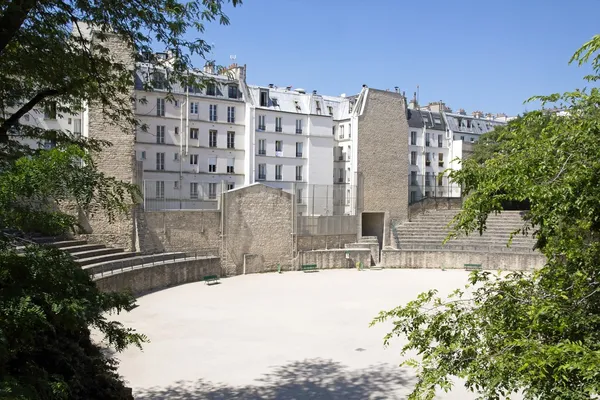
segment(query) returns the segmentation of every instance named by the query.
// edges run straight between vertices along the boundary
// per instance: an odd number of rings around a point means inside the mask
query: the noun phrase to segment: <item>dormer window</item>
[[[301,110],[300,104],[299,104],[298,100],[294,100],[294,105],[295,103],[296,110],[300,112]]]
[[[326,107],[328,108],[328,112],[330,116],[333,116],[333,107],[331,106]]]
[[[261,90],[260,93],[260,106],[263,107],[268,107],[268,104],[269,94],[268,90]]]
[[[321,115],[319,114],[321,114],[321,110],[320,101],[316,101],[316,110],[317,114]]]
[[[213,83],[208,83],[206,87],[206,94],[210,96],[215,96],[216,94],[216,85]]]
[[[238,86],[236,85],[229,85],[228,88],[228,98],[233,99],[237,99],[238,97]]]
[[[353,109],[353,104],[354,106],[353,102],[349,102],[349,108],[348,112],[351,113],[352,113]]]
[[[271,98],[272,105],[275,107],[279,107],[278,100],[277,98]]]

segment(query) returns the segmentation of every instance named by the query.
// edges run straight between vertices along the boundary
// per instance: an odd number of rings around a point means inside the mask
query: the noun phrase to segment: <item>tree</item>
[[[169,89],[173,83],[203,85],[206,77],[187,73],[192,55],[204,56],[210,47],[193,33],[203,31],[205,22],[217,20],[224,25],[229,22],[222,9],[225,4],[239,5],[241,0],[205,0],[182,3],[172,0],[114,1],[0,0],[0,398],[22,399],[123,399],[131,397],[117,373],[115,359],[105,355],[90,338],[90,328],[97,328],[118,352],[130,344],[141,346],[146,337],[109,319],[109,313],[131,310],[136,303],[129,294],[101,293],[87,274],[83,272],[68,254],[33,244],[19,250],[14,245],[24,243],[18,232],[35,232],[57,236],[77,227],[76,217],[61,210],[66,201],[84,211],[97,207],[114,219],[136,201],[137,187],[102,174],[95,166],[93,154],[110,145],[110,136],[103,141],[80,138],[67,131],[44,129],[24,123],[24,115],[45,109],[56,115],[76,115],[89,104],[101,106],[107,118],[127,129],[137,123],[131,106],[132,66],[113,57],[109,50],[108,42],[115,36],[129,47],[133,61],[145,57],[160,67],[160,61],[148,55],[154,47],[174,54],[168,76],[161,83]],[[34,141],[51,140],[55,146],[50,150],[27,145],[26,139]],[[90,36],[89,26],[94,28],[94,37]],[[145,85],[152,91],[152,81]]]
[[[462,170],[451,172],[451,178],[463,185],[467,194],[462,211],[453,221],[455,234],[461,232],[484,231],[488,214],[502,212],[502,204],[507,201],[530,201],[523,228],[513,234],[534,234],[536,247],[547,259],[547,264],[537,271],[515,272],[503,275],[476,271],[470,275],[469,284],[446,297],[440,297],[435,290],[423,293],[406,305],[381,313],[373,323],[391,319],[395,325],[384,340],[387,345],[397,335],[407,339],[402,352],[415,351],[420,357],[404,363],[417,369],[418,382],[410,399],[433,398],[436,389],[449,390],[453,376],[464,379],[467,388],[480,394],[482,399],[497,399],[519,391],[527,399],[589,399],[600,394],[600,198],[600,91],[595,88],[535,97],[545,107],[554,105],[565,112],[559,113],[544,109],[527,113],[494,134],[492,151],[480,147],[479,157],[464,160]],[[591,60],[596,74],[585,78],[592,83],[600,76],[600,36],[596,36],[575,53],[572,60],[582,64]]]

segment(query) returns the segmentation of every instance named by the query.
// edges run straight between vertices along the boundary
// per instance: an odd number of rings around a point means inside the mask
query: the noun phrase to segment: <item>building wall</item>
[[[253,264],[260,263],[263,267],[263,272],[277,270],[278,264],[289,267],[292,257],[292,204],[293,196],[285,191],[259,184],[255,184],[242,188],[233,190],[224,194],[222,202],[225,223],[222,259],[226,275],[234,275],[243,273],[245,255],[257,255],[261,257],[259,261],[254,258]]]
[[[105,117],[100,106],[93,102],[88,107],[88,134],[90,138],[106,140],[112,143],[112,147],[93,155],[97,166],[98,171],[124,182],[134,183],[135,173],[135,158],[133,126],[123,126],[124,120],[119,124]],[[96,210],[87,216],[91,231],[87,238],[92,242],[96,242],[132,250],[134,246],[134,208],[132,207],[126,215],[118,215],[116,219],[112,220],[101,210]],[[108,35],[103,45],[110,48],[112,57],[117,61],[130,66],[132,72],[134,68],[132,50],[122,41],[112,35]],[[126,94],[125,97],[128,104],[130,95]]]
[[[401,220],[407,220],[408,182],[406,178],[408,174],[408,141],[407,137],[409,130],[406,118],[405,102],[400,94],[378,90],[368,89],[365,101],[364,111],[359,118],[358,149],[358,171],[362,178],[363,212],[388,212],[390,218]]]

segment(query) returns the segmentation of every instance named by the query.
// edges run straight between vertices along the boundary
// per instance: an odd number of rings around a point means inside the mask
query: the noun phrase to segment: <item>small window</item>
[[[227,108],[227,122],[230,123],[235,123],[235,107],[229,106]]]
[[[215,173],[217,169],[217,159],[215,158],[209,158],[208,164],[209,164],[208,168],[208,172],[212,172]]]
[[[259,164],[258,167],[258,180],[265,180],[266,178],[266,164]]]
[[[217,131],[215,130],[210,130],[209,133],[209,147],[217,147]]]
[[[296,134],[302,134],[302,121],[301,119],[297,119],[296,122]]]
[[[156,115],[159,116],[165,116],[165,99],[161,98],[159,98],[157,99],[156,110]]]
[[[216,85],[213,83],[208,83],[206,87],[206,94],[210,96],[215,96],[216,94]]]
[[[276,156],[282,156],[282,154],[276,154],[278,153],[282,153],[282,141],[275,141],[275,146]]]
[[[165,142],[165,126],[157,126],[156,133],[156,143],[159,144],[164,144]]]
[[[417,152],[413,151],[411,153],[411,165],[417,165]]]
[[[411,139],[410,144],[413,145],[417,145],[417,132],[415,131],[411,131]]]
[[[339,139],[344,139],[344,125],[340,125],[339,130]]]
[[[265,126],[265,115],[259,115],[258,120],[258,130],[264,131],[266,127]]]
[[[227,161],[227,173],[235,173],[234,169],[234,165],[235,159],[233,158],[229,158]]]
[[[269,94],[268,90],[261,90],[260,93],[260,106],[263,107],[268,107],[268,102]]]
[[[259,139],[258,144],[258,155],[266,155],[266,140],[264,139]]]
[[[209,199],[213,200],[216,199],[217,185],[216,183],[209,183],[209,196],[208,194]]]
[[[301,142],[296,142],[296,157],[297,157],[301,158],[303,155],[303,143]]]
[[[147,159],[146,158],[146,151],[141,151],[140,155],[140,159],[143,160]]]
[[[53,120],[55,120],[57,116],[57,103],[55,102],[50,102],[48,103],[47,103],[44,109],[44,119]]]
[[[199,135],[199,129],[197,128],[190,128],[190,139],[198,139]]]
[[[235,184],[233,183],[228,182],[227,185],[227,190],[233,190],[235,188]]]
[[[236,85],[229,85],[228,88],[228,97],[231,99],[237,99],[239,95],[238,92],[238,86]]]
[[[275,180],[282,180],[282,165],[275,165]]]
[[[179,161],[179,153],[174,153],[174,161]]]
[[[275,120],[275,131],[278,132],[282,132],[282,118],[280,117],[276,117]]]
[[[158,181],[157,180],[155,190],[156,188],[156,198],[159,199],[163,199],[165,195],[164,185],[164,181]]]
[[[198,165],[198,155],[196,154],[191,154],[190,157],[190,165]]]
[[[209,105],[209,119],[210,121],[215,122],[217,121],[217,106],[216,104],[213,104]]]
[[[321,110],[320,101],[316,101],[316,110],[317,114],[321,115],[319,114],[321,114]]]
[[[227,132],[227,148],[231,149],[235,149],[235,132]]]
[[[190,185],[190,198],[193,199],[197,199],[198,197],[198,183],[196,182],[191,182]]]
[[[331,106],[326,107],[328,108],[328,114],[331,116],[333,116],[333,107]]]
[[[198,114],[198,102],[190,102],[190,114]]]
[[[349,107],[348,112],[351,113],[352,113],[353,109],[353,105],[354,105],[352,101],[349,102]]]
[[[156,153],[156,170],[164,170],[165,168],[165,153]]]
[[[302,169],[303,169],[302,165],[298,165],[297,167],[296,165],[296,181],[302,181]]]
[[[179,134],[179,127],[175,127],[174,130],[174,134],[177,135]]]

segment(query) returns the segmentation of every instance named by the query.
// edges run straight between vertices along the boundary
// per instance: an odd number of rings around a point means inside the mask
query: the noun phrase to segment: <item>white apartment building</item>
[[[156,71],[150,64],[139,64],[136,70],[135,115],[146,129],[138,128],[136,132],[136,159],[142,163],[143,169],[145,198],[169,208],[170,202],[176,208],[216,208],[221,183],[225,181],[228,190],[247,183],[245,163],[247,162],[246,141],[247,111],[246,102],[247,90],[244,85],[244,67],[233,66],[228,74],[216,74],[210,65],[205,68],[204,75],[213,80],[204,89],[176,86],[172,88],[172,97],[167,98],[167,92],[160,84],[161,71]],[[142,82],[153,78],[155,89],[151,92],[142,90]]]

